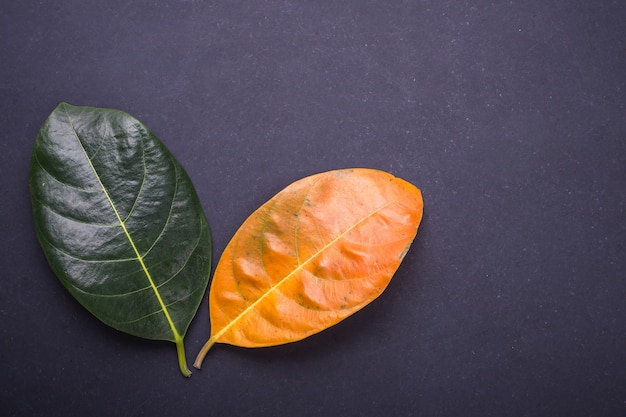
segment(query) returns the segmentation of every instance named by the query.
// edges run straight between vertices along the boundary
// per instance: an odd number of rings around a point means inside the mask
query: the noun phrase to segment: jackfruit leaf
[[[358,168],[326,172],[308,177],[291,184],[263,205],[245,221],[224,250],[213,277],[209,296],[211,336],[198,355],[194,365],[199,369],[209,349],[216,343],[225,343],[243,347],[258,347],[278,345],[300,340],[328,328],[367,305],[384,291],[416,235],[422,216],[423,204],[421,193],[415,186],[386,172],[370,169]]]
[[[83,306],[104,323],[121,331],[145,338],[171,341],[176,344],[180,369],[185,377],[191,374],[186,363],[183,338],[206,290],[211,265],[211,239],[207,221],[191,181],[181,166],[156,136],[143,123],[119,110],[73,106],[62,102],[50,115],[41,128],[35,141],[29,178],[35,228],[38,239],[53,271],[67,289]]]

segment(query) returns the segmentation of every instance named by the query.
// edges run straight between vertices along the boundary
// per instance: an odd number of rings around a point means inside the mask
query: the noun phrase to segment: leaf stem
[[[182,375],[189,378],[192,374],[187,365],[186,359],[183,338],[177,338],[175,342],[177,350],[179,365]]]
[[[210,349],[215,343],[218,339],[214,336],[207,341],[198,354],[193,365],[195,368],[200,369],[203,361],[205,357]]]

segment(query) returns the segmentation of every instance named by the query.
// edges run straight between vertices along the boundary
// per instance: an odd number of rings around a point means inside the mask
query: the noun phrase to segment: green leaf
[[[181,372],[187,377],[191,374],[186,363],[183,338],[206,290],[211,266],[211,241],[209,227],[192,183],[182,167],[153,133],[143,124],[126,113],[117,110],[74,106],[62,102],[51,114],[40,130],[34,146],[29,180],[36,232],[41,245],[53,270],[62,283],[81,304],[103,322],[119,330],[144,338],[172,341],[176,344]]]

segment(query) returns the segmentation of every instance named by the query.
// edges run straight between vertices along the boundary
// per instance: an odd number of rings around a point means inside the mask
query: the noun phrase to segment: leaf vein
[[[152,312],[140,317],[139,318],[128,321],[120,321],[116,323],[122,324],[126,324],[124,325],[135,323],[148,318],[149,317],[162,313],[162,310],[159,310]],[[176,300],[166,305],[166,307],[170,307],[184,300]]]
[[[125,225],[112,199],[102,181],[97,171],[89,159],[84,147],[73,125],[66,107],[64,106],[65,113],[69,123],[74,133],[76,140],[81,147],[85,156],[88,160],[89,164],[109,203],[137,258],[137,260],[140,264],[159,304],[171,330],[174,338],[177,343],[182,340],[182,338],[177,329],[169,313],[169,311],[152,277],[130,234]]]
[[[65,256],[73,259],[80,262],[89,263],[118,263],[132,261],[136,261],[136,259],[134,258],[107,259],[103,260],[95,259],[88,259],[82,258],[61,249],[52,243],[41,234],[39,234],[39,238],[49,247],[60,253]]]
[[[131,291],[125,293],[107,294],[102,294],[90,292],[83,289],[75,285],[71,286],[76,290],[82,293],[93,297],[102,298],[119,298],[130,295],[145,291],[152,288],[149,286]]]
[[[321,180],[319,177],[315,182],[311,184],[306,194],[305,194],[297,214],[296,224],[294,228],[294,242],[295,250],[297,265],[299,266],[301,263],[300,259],[299,246],[299,237],[300,215],[308,198],[312,191],[317,185]]]
[[[190,252],[182,266],[170,277],[162,283],[157,286],[157,288],[159,288],[165,285],[177,276],[184,270],[196,249],[198,248],[202,234],[202,232],[205,227],[203,224],[201,232],[199,233],[193,248]]]
[[[98,146],[94,153],[90,156],[88,156],[89,161],[93,161],[103,146],[104,143],[106,138],[106,135],[102,135],[102,137]]]
[[[119,227],[119,225],[115,223],[104,223],[88,222],[71,217],[57,211],[52,206],[33,195],[32,199],[36,201],[44,208],[52,213],[69,221],[90,226],[106,228]]]
[[[371,243],[360,242],[346,238],[345,240],[350,243],[355,245],[371,247],[377,247],[394,244],[395,243],[407,240],[403,237],[392,241],[387,241],[373,244]]]
[[[101,189],[93,188],[94,189],[83,188],[73,185],[66,183],[50,172],[47,169],[40,161],[38,155],[34,152],[34,159],[44,173],[51,179],[63,186],[69,188],[82,192],[89,193],[101,193],[102,191]]]
[[[259,239],[259,245],[260,265],[264,273],[264,276],[271,289],[272,285],[271,278],[267,271],[264,258],[264,239]],[[269,217],[272,211],[272,208],[276,205],[277,201],[274,201],[271,208],[268,207],[268,209],[263,219],[262,225],[262,229],[260,235],[263,236],[265,232]]]
[[[142,137],[140,141],[142,150],[142,159],[143,173],[142,180],[141,184],[134,201],[130,209],[128,214],[123,221],[126,222],[130,218],[134,211],[139,200],[141,194],[144,188],[145,180],[146,180],[147,170],[145,158],[145,147],[144,138]]]
[[[162,237],[170,222],[174,207],[174,206],[178,192],[179,184],[179,173],[177,164],[172,161],[176,178],[174,191],[173,191],[167,218],[161,230],[155,240],[152,244],[142,256],[145,258],[152,250],[157,244]]]

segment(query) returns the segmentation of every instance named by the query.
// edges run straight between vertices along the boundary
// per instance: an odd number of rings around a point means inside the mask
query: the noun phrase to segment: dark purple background
[[[3,362],[0,407],[4,416],[474,416],[625,416],[626,407],[626,3],[622,1],[250,1],[21,1],[6,2],[0,9],[0,105],[1,217],[0,356]],[[27,184],[31,148],[41,123],[59,102],[123,109],[147,124],[165,143],[191,175],[213,231],[215,262],[240,223],[256,208],[295,179],[322,171],[347,167],[370,167],[389,171],[419,186],[425,197],[425,214],[417,239],[386,292],[367,308],[335,327],[299,343],[253,351],[218,344],[209,354],[202,369],[187,380],[179,374],[174,344],[141,340],[108,329],[79,306],[53,276],[34,235]],[[190,362],[210,333],[206,300],[186,336]]]

